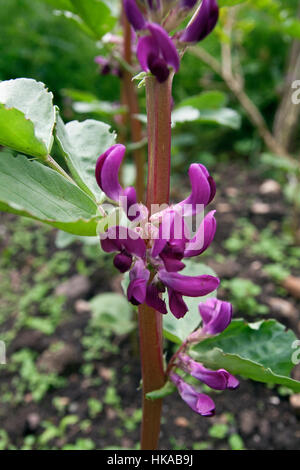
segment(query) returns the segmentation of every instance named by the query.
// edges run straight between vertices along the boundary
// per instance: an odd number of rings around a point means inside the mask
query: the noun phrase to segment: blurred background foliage
[[[222,9],[219,25],[212,35],[186,53],[174,81],[174,98],[172,154],[172,196],[177,199],[185,189],[183,176],[192,161],[205,163],[216,178],[218,187],[217,204],[219,227],[215,244],[200,258],[212,266],[223,280],[218,296],[233,302],[236,315],[254,319],[272,316],[299,332],[299,226],[300,202],[299,147],[299,106],[291,106],[291,82],[300,77],[300,0],[247,0],[234,10]],[[133,329],[131,313],[121,294],[120,281],[108,255],[99,252],[98,240],[82,240],[82,245],[76,238],[26,220],[5,216],[0,228],[1,257],[0,262],[0,316],[1,338],[11,345],[12,360],[0,387],[0,416],[4,423],[0,433],[0,448],[53,448],[93,448],[117,442],[124,447],[132,447],[137,441],[140,410],[133,406],[140,374],[133,383],[128,375],[139,367],[130,361],[133,349],[122,338]],[[121,81],[118,76],[100,74],[94,56],[117,53],[112,46],[100,42],[101,36],[79,25],[77,19],[54,10],[55,5],[69,5],[71,0],[0,0],[0,80],[28,77],[45,83],[60,108],[65,121],[92,117],[110,123],[130,145],[129,132],[124,131],[120,114]],[[285,428],[286,448],[292,447],[299,425],[284,398],[291,393],[287,390],[265,390],[257,412],[256,389],[249,392],[247,383],[232,406],[231,414],[227,412],[230,399],[224,404],[226,412],[212,425],[196,420],[189,429],[176,422],[178,402],[173,402],[174,417],[169,422],[188,430],[187,439],[177,442],[173,435],[175,426],[165,426],[165,446],[180,449],[188,445],[194,449],[217,448],[219,439],[223,448],[244,448],[238,433],[242,430],[248,448],[282,446],[282,424]],[[249,404],[257,415],[255,427],[267,416],[274,434],[270,442],[258,444],[255,440],[256,432],[244,432],[242,414],[250,395],[256,403]],[[284,406],[289,420],[284,423],[274,413],[274,398]],[[133,184],[133,167],[127,161],[123,169],[123,182]],[[140,120],[145,122],[145,94],[142,86],[139,90]],[[15,409],[25,403],[35,411],[17,414],[14,422]],[[195,435],[190,443],[190,429],[197,430],[202,425],[202,439]],[[49,374],[49,360],[55,352],[54,368]],[[121,311],[124,315],[122,324],[114,316]],[[120,352],[126,358],[125,365],[119,363]],[[66,385],[65,378],[70,372],[73,381]],[[147,143],[145,125],[142,146]],[[44,355],[38,364],[37,356],[42,350]],[[108,426],[101,424],[107,415]],[[75,367],[68,356],[75,357]],[[115,9],[118,1],[109,2]],[[34,408],[32,402],[43,402]],[[115,33],[121,32],[117,23]]]
[[[91,93],[103,101],[118,101],[120,96],[120,81],[116,76],[98,74],[94,58],[99,52],[95,39],[80,29],[74,20],[67,18],[54,9],[53,5],[58,2],[38,0],[0,0],[1,14],[1,30],[0,45],[2,53],[0,59],[0,80],[21,77],[30,77],[43,81],[54,94],[56,103],[62,107],[66,118],[74,118],[69,108],[69,99],[63,100],[64,90],[77,90]],[[294,40],[300,38],[300,23],[297,19],[299,0],[260,0],[250,1],[238,6],[232,33],[229,37],[226,31],[226,9],[222,11],[220,24],[214,33],[199,46],[220,62],[222,53],[220,43],[231,43],[233,66],[240,75],[247,95],[259,109],[267,122],[269,129],[273,128],[273,121],[284,94],[284,81],[288,65],[289,53]],[[241,129],[238,131],[207,124],[201,129],[201,133],[195,132],[191,123],[185,124],[174,134],[185,135],[174,142],[184,148],[185,160],[193,159],[195,150],[207,150],[203,158],[209,159],[207,152],[218,151],[218,160],[228,152],[244,157],[258,154],[262,148],[257,129],[250,124],[243,108],[222,78],[210,67],[190,52],[185,54],[180,72],[175,78],[174,97],[176,105],[186,98],[199,93],[204,90],[217,90],[227,93],[227,106],[239,112],[243,117]],[[296,151],[298,143],[293,143],[293,150]]]

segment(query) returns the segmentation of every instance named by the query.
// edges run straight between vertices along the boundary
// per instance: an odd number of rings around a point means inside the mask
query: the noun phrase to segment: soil
[[[53,404],[53,399],[59,397],[65,399],[67,414],[77,414],[79,422],[67,428],[64,434],[50,441],[49,448],[62,448],[67,444],[75,443],[78,438],[90,438],[98,449],[122,447],[133,448],[139,440],[139,426],[135,425],[132,429],[125,429],[126,416],[131,416],[140,406],[140,366],[130,336],[112,338],[112,342],[119,348],[118,355],[103,351],[102,360],[92,362],[95,370],[90,378],[83,374],[81,367],[84,363],[82,346],[78,340],[78,335],[84,331],[90,317],[89,311],[75,312],[75,299],[70,299],[67,307],[74,312],[73,317],[60,324],[53,335],[47,336],[35,330],[21,329],[11,345],[7,356],[23,348],[30,348],[42,355],[54,341],[61,341],[74,351],[73,361],[66,360],[66,366],[58,372],[68,380],[63,388],[49,390],[39,403],[34,402],[30,393],[26,394],[23,403],[14,408],[9,402],[0,405],[1,428],[6,431],[13,446],[21,448],[27,435],[40,436],[44,429],[43,422],[47,421],[58,425],[62,417]],[[262,384],[242,380],[239,390],[213,394],[216,405],[216,415],[212,418],[202,418],[192,412],[176,393],[168,398],[164,402],[160,449],[196,449],[201,448],[214,449],[230,449],[228,437],[237,433],[243,440],[244,448],[256,450],[261,449],[300,449],[300,418],[290,404],[289,395],[285,395],[277,388],[269,388]],[[223,243],[232,233],[238,218],[245,217],[255,225],[260,232],[271,222],[275,223],[275,233],[281,234],[287,217],[286,204],[280,191],[263,194],[260,188],[265,179],[258,175],[255,169],[245,171],[238,163],[218,168],[218,193],[214,205],[217,210],[218,229],[209,259],[205,259],[222,279],[230,279],[236,276],[252,280],[263,288],[258,298],[259,303],[270,307],[269,298],[282,298],[290,308],[273,308],[265,317],[274,317],[293,330],[299,337],[300,331],[299,299],[286,293],[278,295],[278,286],[263,271],[264,257],[243,252],[234,257],[223,247]],[[90,419],[87,403],[91,397],[101,401],[112,384],[121,400],[121,414],[117,405],[107,402],[96,418]],[[81,298],[84,302],[109,287],[116,289],[119,283],[116,279],[106,280],[99,271]],[[214,438],[209,435],[212,424],[227,424],[228,430],[226,437]],[[14,374],[2,368],[1,383],[6,384],[8,389],[12,389]],[[226,256],[226,262],[216,262],[214,258],[216,253]],[[226,299],[228,292],[220,288],[219,297]],[[300,276],[299,267],[294,267],[291,274]],[[79,425],[85,420],[90,421],[84,430]],[[53,247],[53,230],[50,235],[49,246]],[[75,243],[76,256],[83,256]],[[96,377],[102,381],[96,386],[93,381]],[[243,312],[235,311],[235,316],[240,317]],[[295,372],[300,380],[300,369]],[[74,269],[69,275],[77,274]],[[250,316],[252,321],[257,317]]]

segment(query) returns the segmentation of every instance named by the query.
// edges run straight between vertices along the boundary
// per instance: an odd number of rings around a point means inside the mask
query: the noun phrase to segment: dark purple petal
[[[157,42],[159,48],[166,63],[174,68],[175,72],[179,70],[180,62],[179,56],[176,47],[174,43],[165,30],[159,25],[155,23],[149,23],[148,28],[156,42]]]
[[[150,277],[150,272],[146,268],[144,263],[142,260],[138,259],[130,272],[129,276],[130,278],[130,282],[128,287],[127,294],[128,299],[132,304],[137,305],[141,304],[145,302],[146,296],[147,283]]]
[[[185,265],[181,260],[182,256],[183,255],[179,256],[173,253],[170,247],[169,247],[163,251],[160,255],[160,258],[163,260],[165,268],[168,272],[176,272],[180,271],[184,269]]]
[[[118,177],[119,169],[125,154],[125,145],[117,144],[108,149],[107,151],[98,158],[96,165],[95,175],[98,184],[104,193],[111,199],[120,203],[122,207],[126,210],[127,213],[135,214],[128,218],[132,221],[140,215],[138,208],[135,212],[133,206],[137,204],[136,190],[132,187],[128,187],[124,189],[120,185]]]
[[[210,211],[205,217],[201,223],[199,229],[196,234],[193,238],[187,245],[184,253],[184,257],[191,257],[199,255],[205,251],[209,246],[213,240],[215,235],[216,229],[216,221],[214,215],[216,211]]]
[[[182,295],[173,290],[169,288],[168,290],[169,300],[169,307],[173,315],[178,319],[184,317],[188,310],[187,306],[183,300]]]
[[[176,291],[182,295],[193,297],[203,296],[208,294],[217,289],[220,282],[218,278],[209,275],[193,276],[185,276],[178,273],[168,272],[164,270],[160,270],[158,274],[159,278],[167,287],[172,289]]]
[[[135,0],[123,0],[124,8],[127,17],[129,22],[133,27],[136,30],[141,30],[146,28],[146,22],[142,14],[137,5]]]
[[[230,323],[232,318],[232,305],[228,302],[223,301],[213,298],[214,299],[209,299],[205,302],[199,304],[199,311],[203,321],[203,332],[211,335],[215,335],[225,330]]]
[[[114,264],[117,269],[122,273],[123,273],[127,272],[130,268],[132,263],[132,256],[125,252],[121,252],[123,253],[120,253],[114,257]]]
[[[127,297],[129,301],[130,302],[134,305],[139,305],[144,303],[145,302],[146,294],[146,287],[147,283],[145,280],[141,279],[137,279],[130,282],[127,292]]]
[[[96,173],[95,173],[97,182],[100,187],[108,197],[115,201],[118,201],[120,196],[123,192],[123,188],[121,187],[118,179],[118,175],[119,169],[125,154],[125,146],[120,144],[116,144],[108,149],[107,151],[98,158],[96,165]]]
[[[129,254],[135,255],[141,258],[144,258],[146,253],[146,246],[144,240],[134,231],[126,227],[118,226],[110,227],[100,238],[102,249],[107,252],[121,251],[124,250]]]
[[[127,188],[123,190],[121,204],[126,213],[129,220],[132,221],[136,219],[140,216],[140,210],[139,205],[137,202],[137,198],[136,191],[134,187],[127,187]]]
[[[159,49],[157,43],[153,37],[151,36],[146,36],[139,39],[137,47],[137,57],[140,63],[141,67],[145,72],[149,72],[150,71],[148,62],[149,56],[152,57],[157,57],[159,54]]]
[[[176,206],[182,208],[184,216],[196,215],[199,211],[203,210],[203,206],[201,210],[201,205],[206,206],[213,198],[215,194],[215,185],[213,180],[210,176],[207,170],[204,165],[195,163],[190,166],[189,170],[189,174],[191,185],[191,195]]]
[[[157,288],[154,284],[149,284],[147,287],[146,297],[146,301],[147,305],[153,308],[157,311],[163,314],[167,314],[167,310],[165,302],[161,299],[159,290]]]
[[[215,405],[212,399],[207,395],[198,392],[190,385],[183,381],[181,377],[174,373],[171,373],[170,376],[171,381],[175,384],[181,397],[188,405],[194,411],[199,414],[203,416],[213,416],[215,411]]]
[[[164,59],[157,57],[153,56],[153,54],[150,54],[148,58],[148,63],[150,72],[156,77],[159,83],[162,83],[166,81],[168,77],[170,72],[168,67]]]
[[[197,42],[203,40],[206,36],[210,34],[216,25],[219,15],[219,9],[216,0],[203,0],[201,5],[198,11],[190,23],[184,31],[180,38],[181,41],[186,42]]]

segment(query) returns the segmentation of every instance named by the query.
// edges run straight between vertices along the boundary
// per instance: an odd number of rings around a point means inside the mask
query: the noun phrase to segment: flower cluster
[[[231,321],[232,315],[232,307],[230,303],[214,299],[210,299],[199,305],[199,311],[202,318],[202,328],[193,333],[188,337],[184,345],[186,350],[190,344],[199,342],[209,336],[213,336],[218,334],[225,330]],[[172,366],[175,366],[185,373],[195,378],[215,390],[236,389],[239,385],[239,381],[225,369],[213,370],[208,369],[201,364],[195,361],[186,353],[180,351],[175,356],[175,360]],[[212,399],[207,395],[197,391],[193,386],[184,381],[182,377],[176,373],[171,369],[169,377],[177,388],[181,397],[194,411],[203,416],[213,416],[215,409],[215,405]]]
[[[137,305],[145,303],[163,314],[167,313],[166,304],[161,295],[167,290],[170,310],[176,318],[182,318],[188,310],[182,296],[195,297],[204,296],[214,291],[219,286],[219,279],[209,275],[185,276],[179,272],[185,267],[183,260],[200,254],[207,249],[214,237],[216,229],[216,222],[213,211],[209,212],[202,220],[194,236],[192,236],[188,224],[189,219],[203,214],[203,210],[211,201],[215,194],[215,183],[205,167],[200,164],[191,164],[189,171],[189,175],[191,183],[191,193],[188,198],[175,205],[164,209],[149,216],[146,206],[137,203],[136,191],[133,187],[122,188],[118,179],[118,171],[125,153],[125,147],[120,144],[115,144],[99,157],[96,166],[96,179],[100,187],[108,197],[123,209],[128,219],[128,225],[114,225],[107,227],[100,235],[102,249],[108,253],[117,252],[113,264],[123,273],[129,271],[129,284],[127,292],[128,299],[132,304]]]
[[[176,0],[171,2],[166,0],[147,0],[141,4],[141,10],[138,6],[136,0],[124,0],[124,7],[128,20],[138,35],[137,56],[141,66],[145,72],[150,72],[156,77],[159,82],[163,82],[169,77],[169,67],[173,68],[176,73],[178,71],[180,64],[179,54],[177,49],[182,50],[190,43],[194,43],[203,40],[213,30],[218,20],[219,12],[218,6],[216,0],[203,0],[197,8],[198,0]],[[177,28],[186,17],[196,6],[196,10],[191,20],[185,29],[175,33],[171,38],[168,33]]]

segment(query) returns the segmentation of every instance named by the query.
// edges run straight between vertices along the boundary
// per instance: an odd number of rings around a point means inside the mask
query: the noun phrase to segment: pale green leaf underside
[[[97,206],[84,192],[53,170],[35,161],[30,161],[24,156],[13,157],[9,152],[0,152],[0,210],[37,219],[65,231],[79,235],[96,236],[97,220],[96,216]]]
[[[241,118],[239,114],[234,110],[229,108],[211,109],[205,110],[200,110],[195,107],[189,105],[177,108],[172,113],[172,125],[188,122],[192,122],[212,124],[220,125],[234,129],[239,129],[241,124]]]
[[[22,78],[18,79],[0,82],[0,144],[6,146],[23,153],[40,158],[45,158],[50,152],[53,140],[52,134],[55,123],[55,110],[53,104],[53,95],[47,91],[44,84],[31,79]]]
[[[188,335],[192,332],[199,326],[201,319],[198,308],[198,305],[211,297],[216,297],[216,290],[214,292],[204,297],[193,298],[191,297],[184,297],[184,300],[187,305],[189,310],[183,318],[179,319],[175,318],[173,314],[169,311],[166,315],[163,316],[163,332],[165,337],[171,341],[180,344],[186,339]],[[185,260],[186,268],[179,273],[188,276],[196,276],[205,274],[215,276],[215,272],[210,267],[203,264]]]
[[[74,179],[80,187],[96,198],[96,200],[101,200],[102,192],[97,184],[95,177],[95,170],[97,158],[111,146],[115,144],[116,135],[110,132],[110,126],[101,122],[93,120],[87,120],[83,122],[73,121],[65,125],[58,115],[57,121],[56,136],[64,155],[67,164]]]
[[[206,367],[214,369],[224,368],[234,375],[239,375],[259,382],[283,385],[292,389],[297,392],[300,392],[300,383],[294,380],[289,377],[291,371],[294,366],[292,362],[292,355],[294,351],[292,345],[296,338],[293,332],[289,330],[285,332],[285,327],[274,320],[268,320],[252,324],[248,324],[242,319],[232,321],[231,325],[221,334],[213,338],[208,339],[200,343],[193,348],[192,354],[195,359],[203,363]]]

